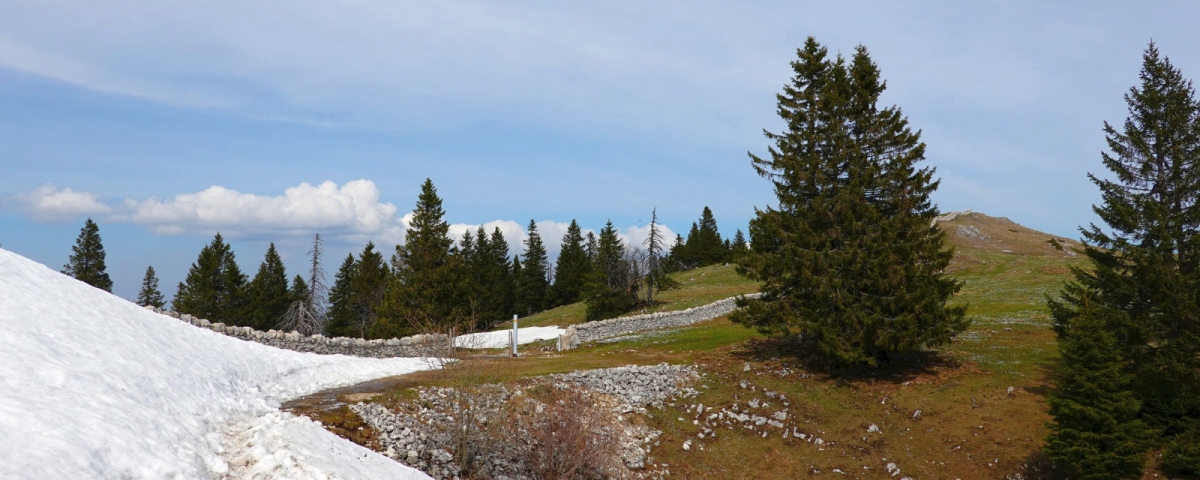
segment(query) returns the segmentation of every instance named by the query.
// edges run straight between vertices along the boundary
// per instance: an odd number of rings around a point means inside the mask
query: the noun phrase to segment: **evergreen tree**
[[[99,233],[98,225],[89,217],[82,228],[74,246],[68,262],[63,268],[62,273],[107,292],[111,292],[112,282],[106,271],[106,254]]]
[[[385,293],[380,315],[369,335],[374,338],[391,338],[418,332],[442,331],[459,324],[464,316],[460,294],[465,284],[460,260],[453,241],[449,236],[449,225],[444,220],[442,203],[431,180],[427,179],[422,185],[411,224],[406,231],[405,244],[397,246],[392,259],[394,275]]]
[[[924,147],[897,107],[879,108],[876,101],[885,87],[865,48],[859,46],[849,67],[843,58],[828,59],[827,50],[810,37],[792,64],[795,75],[778,98],[778,112],[788,127],[783,133],[763,132],[771,142],[768,159],[750,155],[755,171],[772,181],[779,206],[758,211],[750,226],[751,250],[739,260],[739,271],[763,283],[763,298],[739,302],[746,307],[731,318],[768,334],[800,333],[815,344],[815,351],[836,364],[877,363],[897,354],[946,344],[966,327],[965,306],[949,307],[945,304],[961,285],[943,273],[953,254],[944,244],[944,233],[930,225],[937,212],[928,197],[939,183],[932,180],[933,169],[914,166],[923,159]]]
[[[590,268],[582,231],[577,222],[573,219],[562,239],[562,247],[555,266],[555,281],[551,289],[553,300],[552,306],[567,305],[578,301],[581,297]]]
[[[348,337],[357,336],[354,327],[355,319],[353,302],[354,298],[353,285],[355,281],[356,266],[353,254],[348,254],[334,276],[334,282],[329,294],[329,300],[328,321],[325,328],[326,335],[333,337]]]
[[[477,260],[479,274],[482,285],[480,301],[480,314],[478,328],[483,328],[509,318],[514,311],[514,282],[508,257],[509,246],[498,226],[494,228],[488,240],[485,236],[482,226],[477,232],[477,238],[484,238],[488,241],[479,243]]]
[[[159,290],[159,281],[152,266],[148,266],[143,279],[142,286],[139,292],[136,303],[141,306],[151,306],[161,308],[164,306],[165,302],[163,295]]]
[[[1067,478],[1097,480],[1140,478],[1144,466],[1149,429],[1138,417],[1139,402],[1128,388],[1131,377],[1123,368],[1125,363],[1116,338],[1108,329],[1109,325],[1121,323],[1122,312],[1098,306],[1085,295],[1083,305],[1077,310],[1066,311],[1060,308],[1056,312],[1060,319],[1058,326],[1059,348],[1062,358],[1055,390],[1049,398],[1050,412],[1056,420],[1047,439],[1045,450],[1057,469]]]
[[[293,279],[290,287],[288,291],[288,296],[292,304],[299,302],[304,303],[308,303],[311,293],[310,287],[301,275],[297,274]]]
[[[265,331],[274,327],[286,312],[291,302],[288,293],[288,280],[284,265],[273,244],[271,243],[256,274],[249,284],[247,290],[249,308],[248,325],[260,331]]]
[[[376,250],[373,242],[368,242],[355,264],[355,272],[352,278],[353,291],[353,336],[365,338],[373,324],[377,321],[391,274],[389,267],[384,261],[382,253]]]
[[[520,285],[520,294],[517,307],[520,313],[526,316],[542,310],[546,304],[546,297],[549,286],[547,275],[549,264],[546,250],[538,232],[535,221],[531,219],[527,231],[527,238],[524,242],[525,248],[522,273],[519,279]]]
[[[1132,380],[1128,388],[1141,403],[1140,417],[1169,440],[1163,466],[1183,471],[1200,472],[1200,448],[1191,445],[1200,422],[1200,302],[1194,292],[1200,291],[1200,206],[1200,108],[1191,84],[1151,43],[1144,53],[1139,85],[1125,95],[1129,115],[1120,130],[1106,122],[1104,128],[1109,151],[1102,154],[1102,163],[1113,175],[1113,181],[1088,175],[1100,189],[1103,204],[1093,208],[1109,230],[1093,225],[1082,231],[1091,268],[1074,270],[1075,281],[1066,285],[1059,300],[1049,301],[1060,336],[1092,301],[1102,308],[1119,312],[1102,327],[1113,333]]]
[[[625,261],[624,254],[625,247],[610,219],[602,230],[597,241],[591,275],[585,293],[586,317],[588,321],[616,317],[633,309],[638,303],[637,292],[630,289],[627,280],[628,266]]]
[[[584,248],[586,256],[590,265],[594,265],[596,261],[596,258],[599,247],[598,240],[593,232],[589,231],[586,236],[586,239],[584,243]]]
[[[245,290],[246,278],[237,265],[231,246],[226,243],[218,232],[211,243],[202,248],[197,260],[190,268],[184,282],[180,283],[172,303],[173,308],[177,311],[213,321],[234,325],[244,325],[246,311]]]
[[[729,249],[731,259],[735,260],[743,254],[748,251],[748,244],[742,231],[739,228],[736,232]]]

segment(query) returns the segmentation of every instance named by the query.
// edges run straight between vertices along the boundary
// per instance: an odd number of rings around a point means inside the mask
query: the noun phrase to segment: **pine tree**
[[[148,266],[136,302],[139,306],[151,306],[161,308],[165,305],[165,300],[162,293],[159,290],[159,281],[152,266]]]
[[[610,219],[602,230],[596,243],[592,272],[585,292],[586,316],[588,321],[615,317],[627,312],[634,308],[638,303],[637,292],[629,289],[627,273],[628,269],[624,256],[625,247]]]
[[[355,282],[354,276],[356,272],[355,259],[353,254],[348,254],[334,276],[334,282],[329,294],[329,302],[328,319],[325,329],[326,335],[334,337],[348,337],[357,336],[354,327],[355,320],[353,287]]]
[[[99,233],[98,225],[89,217],[82,228],[74,246],[68,262],[63,268],[62,273],[107,292],[111,292],[112,282],[106,271],[106,254]]]
[[[519,280],[521,295],[517,306],[520,313],[527,316],[542,310],[546,303],[546,296],[549,286],[547,279],[547,273],[549,266],[546,250],[538,232],[535,221],[531,219],[527,231],[527,238],[524,242],[526,248],[523,256],[522,273]]]
[[[865,48],[859,46],[849,67],[843,58],[828,59],[827,50],[810,37],[792,64],[795,75],[778,98],[778,112],[788,127],[783,133],[763,132],[771,142],[768,159],[749,154],[756,172],[772,181],[779,206],[758,211],[750,226],[751,251],[740,258],[739,271],[763,283],[763,298],[741,302],[746,307],[731,318],[768,334],[802,334],[814,343],[816,352],[836,364],[878,363],[898,354],[946,344],[966,327],[965,306],[949,307],[945,304],[961,285],[943,273],[953,254],[944,244],[944,233],[930,224],[937,212],[928,195],[938,187],[931,168],[916,169],[915,164],[923,160],[924,147],[897,107],[878,108],[877,100],[884,87]]]
[[[1050,412],[1056,420],[1047,439],[1045,451],[1063,476],[1074,479],[1097,480],[1141,478],[1150,431],[1138,417],[1139,403],[1128,387],[1132,377],[1123,368],[1125,362],[1115,336],[1109,329],[1110,325],[1122,323],[1122,312],[1101,307],[1090,301],[1085,293],[1081,309],[1068,311],[1057,308],[1059,345],[1062,358],[1054,391],[1049,398]]]
[[[180,283],[172,303],[173,308],[177,311],[213,321],[234,325],[239,325],[245,322],[246,307],[245,292],[246,277],[238,267],[231,247],[226,243],[218,232],[211,243],[202,248],[197,260],[190,268],[184,282]]]
[[[444,220],[442,203],[431,180],[427,178],[422,186],[411,224],[406,231],[405,244],[397,246],[392,261],[393,280],[386,291],[380,317],[369,335],[374,338],[390,338],[418,332],[442,331],[462,323],[464,315],[460,293],[465,286],[465,275],[453,241],[449,236],[449,225]]]
[[[246,320],[249,326],[257,330],[264,331],[273,329],[287,310],[291,302],[288,296],[288,279],[284,265],[273,244],[271,243],[256,274],[247,287],[249,313]]]
[[[1093,208],[1108,230],[1092,225],[1082,231],[1091,268],[1074,270],[1075,281],[1065,286],[1060,299],[1049,301],[1060,336],[1092,301],[1101,308],[1122,312],[1104,327],[1113,333],[1132,380],[1128,388],[1141,403],[1141,418],[1170,441],[1163,465],[1182,471],[1200,472],[1200,448],[1188,448],[1200,422],[1200,301],[1192,292],[1200,291],[1200,197],[1200,110],[1191,83],[1151,43],[1144,53],[1139,85],[1125,95],[1129,115],[1120,130],[1106,122],[1104,128],[1109,151],[1102,154],[1102,163],[1112,174],[1112,181],[1089,174],[1089,179],[1099,187],[1103,204]]]
[[[579,301],[590,269],[582,231],[577,222],[573,219],[562,239],[562,245],[555,267],[555,281],[551,289],[553,301],[551,306],[567,305]]]

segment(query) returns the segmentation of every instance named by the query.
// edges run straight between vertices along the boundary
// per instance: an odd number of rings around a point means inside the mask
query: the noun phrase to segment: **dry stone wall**
[[[285,332],[274,330],[265,332],[246,327],[233,326],[213,322],[186,314],[152,307],[146,307],[152,311],[175,318],[195,326],[233,337],[274,347],[296,351],[323,354],[339,354],[363,357],[379,358],[436,356],[445,354],[449,345],[449,338],[445,335],[419,335],[397,339],[377,340],[366,340],[358,338],[336,337],[327,337],[320,335],[305,336],[295,332]]]
[[[741,296],[731,297],[708,304],[680,311],[660,312],[630,316],[584,323],[568,327],[566,332],[559,337],[558,346],[560,350],[571,349],[582,343],[623,336],[646,331],[681,327],[708,320],[730,313],[737,308],[736,303],[737,299],[742,297],[750,299],[761,297],[760,292]]]

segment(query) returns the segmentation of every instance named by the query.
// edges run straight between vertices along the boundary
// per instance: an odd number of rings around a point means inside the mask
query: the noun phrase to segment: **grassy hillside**
[[[715,265],[672,274],[672,278],[681,283],[682,288],[654,294],[656,302],[661,302],[652,308],[630,313],[633,314],[647,312],[681,310],[709,303],[736,295],[757,292],[758,284],[737,274],[733,265]],[[519,326],[566,326],[585,322],[586,310],[582,301],[534,314],[519,321]],[[502,325],[498,329],[507,327]]]
[[[768,389],[786,395],[790,402],[788,423],[827,442],[820,446],[795,438],[782,438],[777,430],[764,439],[758,431],[719,428],[717,438],[697,439],[699,428],[683,404],[652,411],[646,422],[665,432],[652,453],[653,463],[668,464],[674,478],[793,478],[842,472],[837,478],[890,478],[885,465],[895,462],[904,476],[925,479],[1000,479],[1019,473],[1025,478],[1048,478],[1040,452],[1048,420],[1046,397],[1057,352],[1044,297],[1055,294],[1069,275],[1069,266],[1084,264],[1082,257],[1069,249],[1075,243],[1056,238],[1065,248],[1060,251],[1046,241],[1052,237],[1000,218],[970,213],[941,223],[957,253],[949,270],[965,284],[953,301],[968,304],[972,327],[952,343],[919,362],[872,372],[829,372],[813,364],[788,342],[767,338],[721,318],[685,329],[652,333],[616,343],[592,344],[568,352],[530,352],[526,357],[479,359],[479,366],[494,381],[508,381],[535,375],[626,364],[695,363],[707,372],[698,397],[688,402],[719,408],[742,407]],[[663,294],[663,309],[684,308],[756,289],[754,284],[738,278],[731,267],[716,266],[680,274],[683,289]],[[529,318],[527,324],[563,325],[582,321],[582,307],[574,304]],[[404,384],[381,389],[376,401],[405,398],[409,386],[443,382],[437,372],[425,372],[405,378]],[[693,440],[691,450],[680,447],[685,439]],[[740,388],[742,380],[755,390]],[[879,432],[867,432],[875,424]]]

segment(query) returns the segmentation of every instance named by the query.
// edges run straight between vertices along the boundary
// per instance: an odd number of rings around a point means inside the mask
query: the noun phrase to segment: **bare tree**
[[[327,311],[325,299],[328,293],[328,289],[325,283],[326,274],[321,266],[321,257],[323,253],[323,245],[319,232],[314,237],[313,245],[309,252],[311,261],[309,287],[307,298],[295,300],[281,319],[279,326],[283,331],[296,331],[304,335],[310,335],[323,331],[327,315]]]

